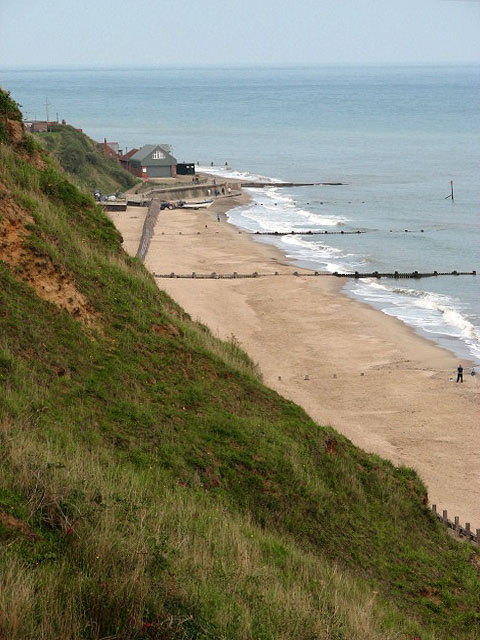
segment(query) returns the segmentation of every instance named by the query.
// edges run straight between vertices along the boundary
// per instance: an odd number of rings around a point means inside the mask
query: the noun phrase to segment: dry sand
[[[480,526],[480,428],[479,412],[480,384],[466,374],[464,385],[450,382],[459,362],[451,353],[420,337],[402,323],[340,293],[343,283],[332,277],[300,277],[279,275],[266,278],[228,280],[158,279],[158,286],[169,293],[193,318],[209,326],[213,333],[224,339],[234,335],[259,366],[266,384],[300,405],[320,424],[329,424],[366,450],[416,469],[428,487],[429,499],[440,509],[447,509],[450,518],[458,514],[461,523],[470,522],[473,529]],[[290,273],[302,270],[289,266],[283,254],[274,247],[253,239],[225,221],[216,222],[216,213],[246,201],[242,198],[223,198],[207,211],[161,211],[145,265],[154,273],[269,272]],[[140,237],[139,209],[130,209],[112,217],[125,239],[125,249],[135,255]]]

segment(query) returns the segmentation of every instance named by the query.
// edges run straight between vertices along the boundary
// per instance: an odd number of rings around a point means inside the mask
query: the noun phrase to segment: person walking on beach
[[[456,382],[458,383],[459,382],[463,383],[463,368],[461,364],[459,364],[459,365],[457,368],[457,378]]]
[[[221,217],[219,213],[217,213],[217,222],[220,222],[221,221]]]

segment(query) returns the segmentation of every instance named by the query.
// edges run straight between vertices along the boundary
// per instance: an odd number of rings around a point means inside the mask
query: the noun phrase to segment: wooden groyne
[[[144,262],[149,249],[150,243],[153,236],[154,230],[160,209],[160,200],[153,199],[150,205],[143,225],[142,234],[136,256],[138,257]]]
[[[308,183],[292,182],[278,182],[258,181],[253,182],[241,182],[241,188],[253,188],[276,187],[285,188],[298,187],[321,186],[345,186],[349,183],[335,182],[312,182]]]
[[[174,272],[167,274],[153,274],[155,278],[162,279],[172,278],[205,280],[206,279],[246,279],[272,277],[280,276],[307,277],[327,277],[350,278],[356,279],[361,278],[385,278],[396,279],[401,278],[418,279],[426,277],[447,276],[463,276],[465,275],[476,276],[476,271],[468,272],[460,272],[456,271],[448,272],[443,272],[423,273],[417,271],[406,273],[401,273],[396,271],[392,273],[381,273],[377,272],[365,273],[353,272],[355,273],[323,272],[301,272],[296,271],[282,273],[278,272],[270,273],[261,273],[255,272],[247,274],[243,274],[235,272],[231,273],[219,273],[215,272],[207,273],[198,273],[194,272],[186,274],[178,274]]]
[[[343,230],[339,231],[317,230],[315,231],[309,230],[307,231],[294,231],[282,232],[276,231],[262,232],[258,231],[249,233],[250,235],[271,236],[308,235],[356,235],[360,234],[367,233],[366,231],[354,230],[356,231],[345,231]]]
[[[459,516],[455,516],[452,522],[448,517],[447,510],[442,510],[442,513],[438,512],[436,504],[432,504],[431,507],[433,513],[440,521],[443,524],[454,532],[458,536],[465,539],[467,541],[480,545],[480,529],[476,529],[475,534],[471,529],[471,525],[467,522],[463,527],[459,522]]]
[[[466,276],[464,275],[476,276],[476,271],[474,270],[470,272],[460,272],[455,270],[450,272],[440,272],[436,271],[432,272],[420,272],[416,271],[412,272],[399,272],[397,271],[385,273],[378,272],[364,273],[355,272],[353,273],[343,273],[333,272],[331,275],[338,277],[351,278],[380,278],[403,279],[416,279],[443,276]]]

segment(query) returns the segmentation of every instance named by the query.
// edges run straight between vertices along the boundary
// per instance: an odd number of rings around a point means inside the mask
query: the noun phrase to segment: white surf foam
[[[480,327],[474,325],[468,318],[459,301],[445,295],[419,290],[381,284],[373,280],[362,280],[352,284],[349,291],[389,315],[395,316],[407,324],[428,334],[442,344],[442,337],[450,340],[448,348],[452,348],[452,341],[461,341],[470,357],[480,362]],[[222,168],[212,168],[218,176],[238,177],[245,181],[272,181],[272,187],[248,189],[254,201],[249,205],[236,208],[228,213],[229,221],[250,231],[277,231],[281,232],[302,231],[325,227],[336,227],[348,223],[348,219],[341,216],[321,215],[298,206],[293,198],[275,185],[276,179]],[[269,240],[281,248],[289,259],[312,268],[329,272],[361,270],[367,266],[368,259],[324,244],[325,238],[317,236],[305,237],[292,235]]]
[[[371,280],[364,280],[353,284],[351,291],[357,296],[379,308],[385,313],[396,317],[412,327],[420,329],[433,336],[444,337],[459,340],[464,344],[470,356],[476,360],[480,360],[480,328],[470,321],[461,305],[460,301],[449,296],[432,292],[381,284]]]
[[[262,182],[275,184],[276,183],[281,182],[281,180],[274,178],[260,175],[245,171],[239,171],[233,168],[226,166],[212,166],[208,167],[201,166],[197,166],[196,169],[197,172],[205,173],[217,177],[230,178],[247,182]]]
[[[253,202],[243,207],[238,208],[229,213],[229,218],[233,223],[255,231],[275,231],[284,232],[293,230],[301,232],[318,228],[339,226],[348,223],[347,217],[339,216],[320,215],[297,206],[295,202],[291,196],[281,193],[279,188],[256,189],[252,187],[249,191]]]
[[[287,257],[293,259],[298,262],[313,265],[319,270],[323,269],[332,273],[336,271],[342,272],[355,270],[365,265],[364,261],[359,257],[336,248],[325,244],[318,239],[308,240],[299,236],[282,236],[279,246],[286,252]]]

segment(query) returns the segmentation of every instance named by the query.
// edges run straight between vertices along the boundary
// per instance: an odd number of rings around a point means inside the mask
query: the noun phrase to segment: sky
[[[139,0],[0,0],[0,67],[103,66],[175,65],[259,65],[433,63],[480,63],[480,0],[294,0]]]

